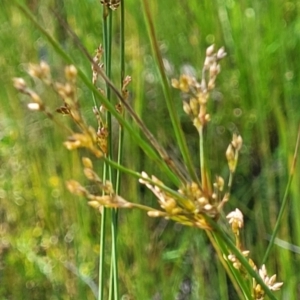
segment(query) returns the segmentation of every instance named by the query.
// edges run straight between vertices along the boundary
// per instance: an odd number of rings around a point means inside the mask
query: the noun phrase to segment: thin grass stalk
[[[121,12],[120,17],[120,87],[122,90],[125,74],[125,5],[124,0],[120,0],[120,8]],[[121,166],[123,159],[123,150],[124,132],[123,128],[120,124],[119,126],[118,143],[117,164]],[[117,194],[120,194],[121,184],[121,173],[119,169],[118,168],[116,174],[116,178],[115,189]],[[117,219],[118,215],[118,211],[116,208],[115,212],[116,210],[115,218]],[[124,113],[123,109],[121,109],[121,113],[124,119]]]
[[[221,251],[221,248],[220,243],[217,243],[217,241],[214,237],[212,233],[210,231],[206,231],[208,237],[210,241],[218,256],[219,260],[221,263],[231,281],[240,299],[243,299],[243,293],[238,283],[236,282],[234,274],[231,271],[228,264],[227,263],[224,258],[223,253],[225,253]],[[227,252],[226,247],[224,247],[224,249],[222,249],[226,254]]]
[[[199,132],[199,149],[200,161],[200,165],[201,183],[202,187],[205,187],[205,189],[207,188],[206,181],[205,163],[204,148],[204,141],[203,130],[203,126],[201,125]]]
[[[272,234],[267,249],[263,258],[262,265],[263,263],[264,265],[268,258],[272,248],[275,242],[276,236],[278,232],[280,224],[281,221],[288,201],[288,196],[295,171],[298,155],[299,146],[300,140],[300,126],[299,124],[298,132],[293,159],[293,160],[288,181],[283,198],[283,199],[275,226]]]
[[[100,228],[100,237],[99,241],[100,245],[99,250],[100,248],[99,259],[99,275],[98,282],[99,286],[98,291],[98,300],[103,300],[104,284],[104,271],[105,251],[105,245],[106,221],[107,209],[103,207],[102,214]],[[104,164],[103,169],[103,179],[106,178],[107,168],[107,164]]]
[[[117,236],[117,213],[115,209],[110,209],[111,215],[111,232],[112,236],[111,253],[110,286],[109,291],[109,295],[108,299],[119,299],[118,278],[117,255],[117,242],[116,244]],[[111,78],[112,52],[112,37],[113,15],[111,10],[107,6],[103,5],[103,27],[104,47],[105,67],[106,73],[108,78]],[[113,156],[112,150],[113,148],[112,131],[112,117],[110,111],[107,111],[106,116],[107,122],[107,126],[109,134],[107,144],[108,142],[108,156],[111,160]],[[111,90],[110,86],[106,82],[106,96],[109,102],[111,100]],[[108,174],[108,178],[110,182],[114,182],[114,178],[111,167],[109,165]],[[107,178],[105,178],[104,181],[105,182]]]
[[[227,274],[224,268],[223,267],[223,263],[219,260],[218,259],[217,264],[218,279],[219,285],[219,290],[220,300],[229,300],[228,295],[228,287],[226,275]],[[224,263],[225,265],[225,262]]]
[[[124,77],[125,79],[125,0],[120,0],[120,12],[121,10],[120,17],[120,59],[121,57],[120,66],[120,80],[121,86],[122,88]]]
[[[149,4],[148,0],[143,0],[143,9],[146,21],[147,28],[148,34],[150,38],[153,52],[156,59],[159,73],[167,106],[175,134],[177,142],[183,158],[185,164],[187,168],[192,180],[199,183],[199,180],[195,171],[189,150],[187,146],[186,140],[181,127],[179,118],[174,104],[174,100],[171,95],[170,86],[166,75],[164,66],[156,36],[153,21],[151,16]],[[186,182],[187,180],[179,171],[177,175],[178,175],[183,182]]]
[[[101,261],[99,275],[99,299],[105,299],[103,298],[104,290],[104,277],[105,279],[104,270],[105,253],[105,249],[106,248],[101,245],[100,246],[100,257]],[[106,217],[108,212],[107,208],[103,207],[102,214],[101,222],[100,235],[100,242],[104,244],[105,246],[106,236]],[[107,33],[107,19],[106,8],[107,7],[103,6],[103,32],[102,36],[103,36],[104,49],[106,49],[108,43],[107,36],[106,31]],[[104,183],[107,179],[108,175],[107,176],[109,166],[104,161],[103,168],[103,174],[102,179]],[[108,54],[105,50],[104,56],[105,62],[105,67],[107,67],[107,58]],[[109,89],[106,90],[107,94]],[[107,118],[108,120],[108,115]],[[104,196],[104,191],[103,194]]]
[[[125,76],[125,5],[124,0],[120,0],[120,8],[121,12],[120,17],[120,88],[122,89]],[[124,131],[123,126],[120,125],[119,128],[118,149],[117,160],[117,162],[120,166],[122,163],[123,153],[123,149]],[[120,194],[121,182],[121,174],[119,168],[116,173],[116,180],[115,189],[117,194]],[[121,109],[121,113],[123,118],[125,117],[123,109]]]

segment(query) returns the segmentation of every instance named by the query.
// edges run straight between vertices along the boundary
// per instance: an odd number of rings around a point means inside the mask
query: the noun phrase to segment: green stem
[[[101,231],[100,246],[100,259],[99,282],[99,294],[98,299],[103,299],[104,289],[104,284],[103,286],[104,278],[104,271],[105,245],[106,228],[105,224],[107,212],[107,208],[103,208],[103,212],[101,222],[101,226],[100,233]],[[106,49],[108,41],[107,40],[107,33],[106,35],[107,29],[107,9],[103,4],[103,37],[104,49]],[[103,182],[105,182],[107,178],[108,164],[104,163],[103,170]],[[105,65],[107,65],[107,54],[106,50],[104,54],[105,60]],[[95,96],[95,92],[93,92],[93,96],[94,106],[96,102]]]
[[[192,180],[199,183],[199,180],[195,171],[194,167],[186,141],[186,140],[181,127],[179,117],[177,113],[173,97],[172,99],[169,83],[166,75],[162,57],[160,53],[156,35],[155,33],[154,26],[150,11],[148,0],[143,0],[143,8],[147,22],[147,27],[149,36],[151,41],[152,47],[157,63],[159,74],[161,78],[162,85],[165,98],[171,120],[175,134],[177,142],[184,160],[184,162],[187,167],[190,177],[191,175]],[[184,183],[188,179],[184,177],[178,169],[177,174]]]
[[[106,222],[107,208],[103,207],[101,220],[100,235],[100,245],[99,250],[100,248],[99,259],[99,283],[98,296],[98,300],[103,300],[104,284],[104,268],[105,248],[105,236],[106,232],[105,227]],[[107,171],[107,164],[105,163],[103,167],[103,180],[105,180]]]
[[[199,129],[199,148],[200,162],[200,166],[201,182],[201,186],[206,188],[206,176],[205,172],[204,149],[204,141],[203,130],[203,126],[201,125]]]
[[[281,221],[288,201],[288,196],[291,184],[294,176],[297,159],[300,140],[300,126],[299,126],[297,139],[294,152],[293,161],[288,181],[281,206],[275,226],[267,249],[265,254],[263,258],[262,264],[265,264],[267,260],[271,250],[274,244],[276,236],[278,232],[280,224]]]
[[[226,247],[223,248],[221,243],[215,239],[213,235],[210,231],[206,231],[208,237],[218,256],[219,260],[221,263],[231,281],[240,299],[244,299],[243,296],[244,295],[238,283],[235,279],[235,277],[230,268],[227,262],[224,258],[224,255],[227,255],[227,251]]]
[[[111,208],[111,231],[112,235],[111,254],[111,261],[109,299],[119,300],[118,277],[117,256],[117,210]],[[106,74],[109,79],[111,78],[112,52],[112,36],[113,16],[112,11],[105,6],[103,6],[103,31],[104,43],[105,65]],[[107,118],[107,126],[109,134],[108,139],[108,158],[113,160],[113,155],[112,122],[112,117],[110,111],[107,111],[106,120]],[[111,90],[110,86],[106,83],[107,88],[106,93],[107,98],[111,103]],[[111,167],[109,167],[109,178],[110,182],[114,182],[114,180]]]
[[[240,299],[252,299],[251,294],[251,290],[250,292],[249,288],[245,282],[245,280],[241,275],[238,270],[233,267],[231,263],[224,259],[224,256],[228,257],[228,251],[225,244],[224,243],[219,237],[219,236],[207,231],[207,234],[212,244],[218,255],[219,259],[220,260],[230,279]]]

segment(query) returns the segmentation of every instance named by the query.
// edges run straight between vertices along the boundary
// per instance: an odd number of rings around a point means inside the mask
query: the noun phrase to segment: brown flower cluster
[[[116,10],[119,6],[120,4],[120,0],[100,0],[100,3],[109,8],[112,10]]]
[[[82,116],[77,96],[77,89],[76,85],[77,75],[77,69],[72,65],[65,67],[65,82],[63,83],[52,80],[50,69],[49,65],[43,61],[38,64],[29,64],[28,73],[32,78],[40,80],[47,86],[48,86],[59,96],[63,104],[55,111],[60,114],[67,115],[73,120],[79,130],[78,132],[74,132],[60,123],[55,117],[52,111],[45,104],[40,95],[31,88],[29,88],[23,78],[14,78],[13,80],[15,88],[20,92],[30,96],[30,101],[28,105],[29,110],[42,111],[50,118],[71,133],[64,144],[68,150],[72,150],[80,148],[85,148],[92,152],[97,158],[107,153],[107,142],[108,133],[104,122],[99,122],[99,126],[97,132],[93,127],[86,124],[86,122]],[[98,108],[93,111],[98,113]]]
[[[112,184],[110,181],[103,182],[94,170],[92,162],[89,158],[83,157],[82,161],[84,168],[83,170],[86,178],[91,182],[97,186],[103,193],[102,195],[95,194],[91,193],[84,187],[78,182],[74,180],[67,181],[67,187],[70,192],[77,195],[86,197],[88,200],[88,204],[94,208],[99,210],[103,207],[118,208],[131,208],[132,204],[128,202],[120,196],[115,194]]]
[[[223,191],[224,181],[222,177],[217,177],[213,185],[215,190],[209,195],[204,192],[196,182],[188,183],[176,192],[170,193],[162,182],[154,176],[149,177],[145,172],[142,172],[142,177],[139,182],[147,186],[147,188],[151,190],[156,197],[163,211],[159,211],[157,210],[149,212],[148,215],[154,217],[164,217],[168,219],[171,219],[184,225],[197,227],[203,229],[210,230],[211,228],[207,221],[207,217],[218,219],[221,208],[228,199],[228,195],[226,194],[222,196],[221,192]]]
[[[214,89],[217,76],[220,73],[221,69],[219,61],[227,55],[223,47],[216,52],[214,50],[214,45],[211,46],[206,49],[206,55],[202,71],[202,77],[201,82],[198,82],[196,78],[192,76],[185,74],[181,75],[179,79],[172,79],[172,86],[182,91],[183,93],[188,95],[188,101],[183,101],[183,109],[186,114],[189,115],[194,125],[199,132],[206,123],[210,121],[210,116],[207,112],[207,104],[209,97],[210,92]]]

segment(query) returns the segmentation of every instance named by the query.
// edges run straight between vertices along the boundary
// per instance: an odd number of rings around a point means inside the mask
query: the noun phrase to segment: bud
[[[226,157],[228,161],[230,161],[234,160],[235,156],[234,150],[232,144],[229,144],[229,145],[226,151]]]
[[[38,94],[33,91],[29,91],[29,94],[33,102],[38,104],[41,105],[42,105],[42,101]]]
[[[40,64],[41,77],[44,79],[46,79],[50,77],[50,68],[48,64],[44,61],[41,61]]]
[[[167,215],[164,213],[164,212],[156,210],[151,210],[153,211],[148,211],[147,213],[149,217],[162,217]]]
[[[21,92],[22,92],[27,88],[25,80],[22,78],[13,78],[13,84],[16,89]]]
[[[92,162],[89,158],[85,157],[83,157],[82,160],[83,164],[85,168],[93,169],[93,165]]]
[[[28,103],[27,105],[28,109],[35,111],[37,111],[41,110],[41,108],[40,104],[36,103]]]
[[[65,78],[69,81],[75,81],[75,80],[77,76],[77,70],[75,66],[74,65],[70,65],[65,68]]]
[[[198,100],[194,98],[191,98],[190,101],[190,107],[191,111],[194,116],[198,115],[199,111],[199,107]]]
[[[225,51],[224,47],[222,47],[218,50],[217,55],[217,59],[219,60],[225,57],[227,54]]]
[[[241,136],[239,135],[233,134],[232,144],[234,148],[238,151],[240,151],[240,150],[242,146],[243,141]]]
[[[184,112],[188,115],[190,115],[192,112],[190,105],[185,101],[183,101],[183,108]]]
[[[171,81],[171,83],[172,87],[178,89],[179,87],[179,81],[177,79],[173,78]]]
[[[216,179],[216,185],[219,191],[223,191],[224,185],[224,180],[221,176],[217,176]]]
[[[214,44],[213,44],[207,48],[206,51],[206,56],[212,56],[212,55],[214,51]]]

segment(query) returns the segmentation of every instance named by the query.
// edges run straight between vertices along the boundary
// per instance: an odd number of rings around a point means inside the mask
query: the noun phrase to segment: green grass
[[[261,264],[268,242],[267,237],[272,233],[288,181],[299,123],[300,71],[299,53],[300,23],[298,2],[279,1],[267,3],[259,1],[172,1],[151,1],[151,10],[162,55],[172,67],[168,77],[178,77],[183,66],[193,66],[199,77],[206,47],[214,42],[218,47],[224,45],[229,55],[222,61],[222,69],[211,105],[212,121],[207,133],[208,142],[206,151],[210,154],[212,173],[220,172],[227,177],[225,151],[233,131],[237,129],[245,141],[234,182],[231,200],[225,208],[226,213],[238,206],[243,212],[247,221],[243,233],[244,243],[257,265]],[[97,282],[98,268],[100,215],[85,204],[86,200],[72,195],[66,190],[64,182],[71,178],[84,181],[79,155],[62,147],[65,134],[42,115],[26,111],[26,100],[12,88],[11,77],[25,76],[24,64],[46,58],[58,78],[62,78],[64,62],[30,22],[21,13],[14,4],[5,1],[0,13],[0,83],[0,108],[0,195],[1,201],[0,216],[0,299],[94,299],[91,289],[76,272],[87,276],[89,282]],[[226,280],[224,272],[204,232],[167,221],[148,218],[144,212],[123,210],[119,214],[118,237],[120,297],[127,295],[135,299],[174,299],[188,287],[191,291],[180,299],[238,299],[232,285]],[[171,125],[155,65],[140,2],[127,0],[126,4],[125,51],[126,73],[132,76],[130,104],[162,144],[176,157],[179,150]],[[99,1],[66,1],[63,11],[70,25],[91,54],[102,41],[102,16]],[[269,272],[277,274],[279,281],[285,281],[282,290],[274,295],[279,299],[297,299],[299,280],[299,255],[275,244],[266,263]],[[55,37],[86,74],[90,76],[90,63],[76,47],[50,11],[54,1],[44,1],[33,9],[39,23]],[[299,168],[297,166],[288,199],[288,205],[279,228],[278,238],[295,245],[300,245]],[[134,144],[131,136],[125,132],[124,163],[127,167],[163,178],[162,171]],[[122,180],[124,194],[128,200],[155,206],[157,201],[133,178],[125,176]],[[197,134],[182,112],[179,91],[171,90],[173,100],[195,161],[197,164]],[[90,91],[80,82],[81,105],[87,119],[96,125],[91,109],[93,103]],[[116,83],[119,79],[120,58],[117,49],[117,39],[113,39],[112,78]],[[43,93],[54,109],[60,104],[55,96]],[[105,273],[109,274],[110,256],[105,260]],[[117,28],[113,28],[113,37],[118,35]],[[108,236],[107,251],[111,245]],[[104,283],[107,289],[109,275]],[[77,272],[70,271],[72,265]]]

